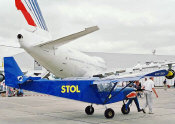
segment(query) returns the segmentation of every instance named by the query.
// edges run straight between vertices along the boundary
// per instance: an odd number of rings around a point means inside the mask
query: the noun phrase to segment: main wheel
[[[85,113],[88,115],[92,115],[94,112],[94,108],[91,106],[87,106],[85,109]]]
[[[108,119],[113,118],[115,114],[116,113],[112,110],[114,109],[109,108],[105,110],[104,116]]]
[[[121,109],[121,112],[124,114],[129,114],[130,111],[130,107],[128,106],[126,110],[126,105],[124,104]]]

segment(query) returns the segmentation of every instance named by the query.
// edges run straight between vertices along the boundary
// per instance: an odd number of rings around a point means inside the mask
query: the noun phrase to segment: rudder
[[[5,83],[6,85],[12,87],[16,87],[17,89],[18,85],[18,84],[22,83],[24,79],[25,78],[26,78],[21,70],[13,57],[4,57],[4,67],[5,79]]]

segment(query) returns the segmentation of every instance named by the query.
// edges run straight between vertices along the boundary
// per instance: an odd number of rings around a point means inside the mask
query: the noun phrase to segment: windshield
[[[112,87],[113,89],[114,84],[112,83],[100,83],[102,84],[97,84],[98,91],[101,92],[107,92],[111,91]]]

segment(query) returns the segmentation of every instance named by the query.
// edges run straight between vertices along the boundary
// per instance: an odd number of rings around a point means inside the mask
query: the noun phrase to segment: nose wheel
[[[130,110],[130,109],[129,105],[127,108],[126,105],[127,104],[124,104],[121,109],[121,112],[124,114],[129,114]]]
[[[88,115],[92,115],[94,113],[94,109],[92,105],[91,106],[87,106],[85,109],[85,113]]]
[[[110,108],[109,108],[105,110],[104,116],[108,119],[113,118],[115,114],[114,110]]]

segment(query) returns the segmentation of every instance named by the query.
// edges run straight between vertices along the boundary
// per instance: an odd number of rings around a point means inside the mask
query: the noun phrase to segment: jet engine
[[[2,74],[0,74],[0,82],[2,82],[5,78],[6,77]]]

